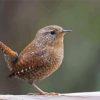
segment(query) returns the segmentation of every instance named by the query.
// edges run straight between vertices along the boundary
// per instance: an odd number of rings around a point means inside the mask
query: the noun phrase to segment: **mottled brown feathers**
[[[64,48],[63,47],[64,31],[62,27],[55,25],[51,25],[43,28],[38,31],[33,41],[23,50],[22,51],[19,55],[19,56],[12,50],[5,45],[3,44],[3,45],[0,49],[2,49],[7,56],[9,57],[7,58],[11,58],[15,59],[17,56],[17,60],[14,61],[16,62],[12,62],[7,59],[7,62],[11,68],[11,74],[8,76],[10,77],[14,76],[15,77],[24,79],[29,80],[34,80],[32,81],[44,79],[50,75],[59,68],[62,62],[63,58],[63,52]],[[1,46],[2,44],[3,43],[1,43],[0,42]]]

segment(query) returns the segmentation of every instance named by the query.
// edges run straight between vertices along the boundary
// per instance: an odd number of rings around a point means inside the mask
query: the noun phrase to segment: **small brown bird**
[[[61,27],[56,25],[51,25],[43,28],[38,31],[34,39],[19,55],[14,51],[4,44],[5,43],[0,42],[0,48],[4,53],[6,57],[5,57],[8,64],[8,66],[10,70],[11,74],[10,73],[9,77],[13,77],[20,78],[26,80],[36,88],[41,94],[45,94],[45,92],[40,89],[34,82],[40,80],[41,80],[49,76],[59,68],[62,62],[64,55],[64,48],[63,41],[65,32],[69,32],[72,30],[65,30]]]

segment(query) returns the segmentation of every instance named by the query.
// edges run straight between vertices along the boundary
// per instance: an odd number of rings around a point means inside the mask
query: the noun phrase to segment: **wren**
[[[41,29],[37,32],[35,37],[33,41],[27,46],[26,46],[24,50],[19,54],[11,49],[2,42],[0,40],[0,48],[3,52],[5,56],[8,67],[11,73],[9,76],[10,77],[14,77],[26,80],[27,81],[31,84],[37,89],[39,93],[44,94],[46,93],[38,87],[35,83],[36,81],[44,79],[49,76],[59,68],[62,62],[64,55],[64,43],[63,45],[64,36],[65,32],[69,32],[72,30],[65,30],[61,27],[56,25],[50,25]]]

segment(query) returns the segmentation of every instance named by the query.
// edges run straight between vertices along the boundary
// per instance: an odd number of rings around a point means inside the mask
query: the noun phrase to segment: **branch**
[[[82,93],[70,93],[66,94],[54,95],[34,95],[36,94],[32,95],[0,95],[0,100],[100,100],[100,92],[84,92]]]

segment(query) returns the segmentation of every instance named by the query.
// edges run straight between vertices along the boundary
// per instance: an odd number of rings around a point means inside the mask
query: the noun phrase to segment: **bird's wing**
[[[29,51],[28,52],[23,54],[24,55],[19,56],[19,60],[22,60],[30,65],[33,61],[39,61],[41,58],[42,57],[45,55],[46,55],[47,52],[46,49],[40,49],[42,50]]]
[[[23,54],[19,56],[19,60],[17,66],[14,68],[9,76],[9,77],[16,76],[17,75],[18,76],[22,74],[20,73],[24,74],[23,73],[25,74],[29,72],[29,70],[33,70],[37,67],[39,66],[39,62],[40,62],[42,58],[43,61],[43,58],[46,54],[47,53],[46,49],[42,49],[42,50],[35,51],[37,50],[33,51],[28,51],[27,53],[23,53]]]

